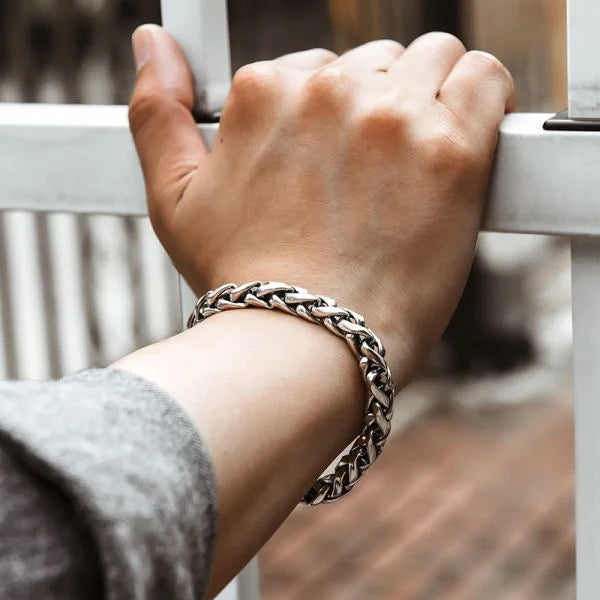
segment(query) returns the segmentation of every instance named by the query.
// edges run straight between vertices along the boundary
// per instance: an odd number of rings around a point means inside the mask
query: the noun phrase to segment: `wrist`
[[[323,328],[298,318],[275,311],[256,309],[225,311],[214,316],[184,333],[194,345],[211,347],[213,352],[225,363],[239,364],[244,362],[244,373],[237,393],[243,397],[243,382],[252,382],[258,379],[271,380],[278,396],[284,389],[298,401],[310,405],[315,411],[312,416],[321,420],[327,429],[336,428],[336,437],[344,444],[356,436],[362,425],[365,399],[365,389],[356,360],[345,342]],[[335,452],[342,450],[341,446],[331,449]]]
[[[347,272],[338,272],[303,264],[296,259],[286,260],[279,258],[260,261],[252,259],[248,265],[238,259],[232,264],[228,263],[224,266],[218,261],[212,261],[210,271],[203,279],[202,292],[198,292],[198,286],[194,287],[199,295],[208,289],[213,290],[228,282],[239,284],[255,280],[284,282],[301,287],[312,293],[322,294],[335,299],[339,307],[343,306],[364,316],[367,325],[383,342],[386,349],[386,357],[396,384],[396,392],[400,391],[412,377],[422,357],[419,348],[419,336],[409,317],[397,309],[404,304],[399,300],[397,289],[392,290],[388,284],[372,274],[358,274],[359,268],[348,267]]]
[[[178,335],[138,351],[120,360],[112,366],[134,372],[155,382],[181,403],[201,428],[205,402],[211,402],[194,384],[203,365],[211,364],[215,389],[223,382],[223,393],[235,403],[242,403],[253,397],[252,385],[260,386],[262,396],[273,396],[274,405],[284,406],[288,403],[299,403],[312,407],[311,417],[330,433],[333,443],[331,448],[332,458],[360,431],[364,414],[365,389],[355,357],[342,339],[311,323],[274,311],[249,309],[237,311],[228,311],[212,317],[201,324]]]
[[[350,448],[332,467],[332,471],[318,478],[303,498],[304,502],[311,505],[335,501],[351,491],[354,485],[372,464],[383,449],[390,432],[394,395],[394,382],[386,357],[385,348],[378,337],[366,324],[363,316],[345,307],[337,305],[335,300],[287,283],[251,281],[239,285],[228,283],[206,293],[198,301],[188,320],[188,328],[197,325],[216,315],[246,309],[265,309],[279,311],[322,327],[347,342],[358,364],[366,390],[364,426]]]

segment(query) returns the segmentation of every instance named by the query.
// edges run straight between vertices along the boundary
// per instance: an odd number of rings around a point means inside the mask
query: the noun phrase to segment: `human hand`
[[[143,27],[133,38],[138,64],[138,83],[130,106],[130,120],[146,182],[150,216],[158,236],[178,268],[197,293],[228,282],[242,283],[257,279],[289,282],[335,298],[340,304],[360,312],[387,346],[390,365],[398,384],[406,382],[446,326],[462,292],[473,257],[488,178],[502,117],[514,107],[514,86],[508,71],[491,55],[466,51],[456,38],[439,32],[422,36],[405,49],[399,43],[383,40],[366,44],[339,57],[325,50],[312,50],[246,66],[236,73],[212,151],[206,152],[190,112],[194,100],[191,76],[182,54],[170,36],[158,27]]]

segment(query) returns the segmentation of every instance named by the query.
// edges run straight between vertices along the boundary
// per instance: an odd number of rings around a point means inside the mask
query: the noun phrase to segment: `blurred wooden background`
[[[342,50],[378,37],[388,37],[406,44],[423,32],[431,30],[445,30],[461,37],[469,49],[482,49],[497,55],[508,67],[514,75],[519,89],[520,110],[554,111],[566,106],[566,0],[503,0],[497,3],[486,0],[329,0],[335,49]]]

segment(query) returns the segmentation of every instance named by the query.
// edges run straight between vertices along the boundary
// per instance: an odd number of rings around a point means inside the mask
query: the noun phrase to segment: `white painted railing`
[[[146,213],[143,183],[127,121],[127,108],[123,106],[0,104],[0,152],[4,153],[0,171],[0,209],[42,210],[129,215],[141,215]],[[595,192],[600,189],[600,134],[596,132],[543,131],[543,124],[552,114],[520,113],[508,116],[502,124],[500,141],[490,187],[484,229],[493,231],[571,235],[600,235],[600,203],[595,201]],[[204,138],[209,144],[218,126],[214,124],[198,126]],[[36,179],[31,178],[30,163],[36,165]]]
[[[498,151],[490,188],[484,228],[491,231],[544,233],[572,236],[575,395],[576,403],[577,535],[577,587],[579,600],[596,600],[600,595],[600,363],[600,161],[600,131],[544,131],[542,127],[549,114],[518,114],[507,117],[502,126]],[[142,182],[127,125],[125,107],[11,105],[0,105],[0,209],[139,215],[145,212]],[[226,49],[227,29],[224,0],[162,0],[164,21],[190,56],[198,86],[204,86],[204,109],[216,108],[226,94],[230,74]],[[597,0],[569,0],[570,111],[573,117],[600,118],[600,5]],[[256,562],[224,592],[223,598],[242,600],[258,599]],[[209,144],[217,126],[201,124],[200,131]],[[184,313],[194,300],[184,289]],[[36,164],[34,178],[28,165]]]

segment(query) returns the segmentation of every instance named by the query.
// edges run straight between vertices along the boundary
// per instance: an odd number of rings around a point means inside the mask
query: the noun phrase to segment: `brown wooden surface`
[[[335,46],[338,51],[344,50],[377,38],[389,38],[407,44],[423,30],[422,0],[328,0],[334,34]]]
[[[381,458],[350,495],[339,503],[315,508],[298,507],[261,553],[263,599],[268,600],[574,600],[574,561],[572,420],[570,404],[561,400],[478,414],[453,413],[433,415],[391,440]]]
[[[470,49],[481,49],[496,54],[514,74],[519,92],[519,109],[557,111],[566,106],[566,0],[503,0],[497,3],[486,0],[460,0],[460,24],[456,31]],[[405,44],[434,26],[452,30],[451,23],[441,23],[435,19],[436,3],[432,1],[412,0],[328,0],[335,49],[340,51],[376,38],[393,38]]]

